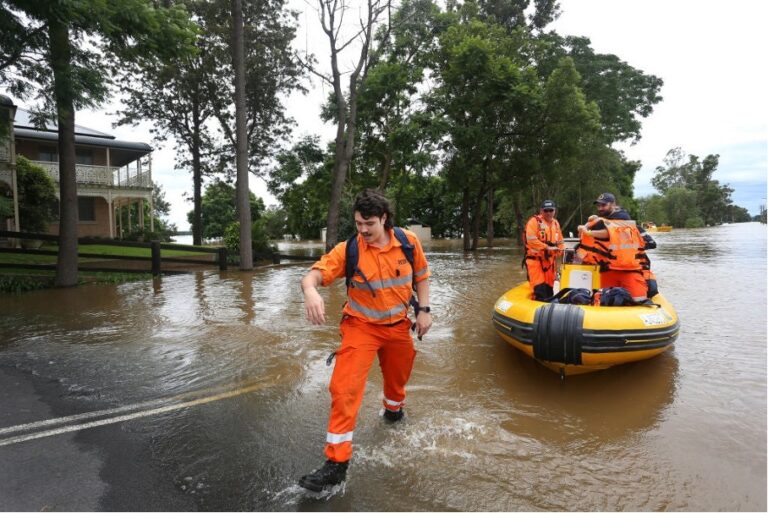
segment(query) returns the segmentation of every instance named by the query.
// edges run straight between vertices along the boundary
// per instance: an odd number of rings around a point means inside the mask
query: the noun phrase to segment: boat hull
[[[612,366],[651,358],[669,349],[678,336],[679,330],[678,317],[671,304],[660,294],[653,298],[654,306],[605,307],[546,303],[532,300],[528,283],[524,282],[499,298],[495,305],[493,316],[494,327],[501,337],[512,346],[554,371],[564,375],[580,374],[605,369]]]

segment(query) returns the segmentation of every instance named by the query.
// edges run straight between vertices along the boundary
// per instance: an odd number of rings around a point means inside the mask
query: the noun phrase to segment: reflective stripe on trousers
[[[352,455],[352,438],[369,371],[374,359],[378,355],[383,377],[384,397],[393,403],[402,405],[405,399],[405,388],[411,373],[416,353],[411,335],[409,322],[401,322],[393,326],[376,325],[353,317],[346,317],[342,322],[340,328],[342,339],[341,347],[336,353],[335,365],[329,388],[332,400],[330,417],[327,431],[325,454],[329,460],[340,462],[349,460]]]

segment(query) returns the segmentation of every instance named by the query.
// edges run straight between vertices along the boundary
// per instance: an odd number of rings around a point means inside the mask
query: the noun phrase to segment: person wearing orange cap
[[[552,297],[554,293],[553,289],[556,276],[556,258],[564,248],[563,237],[560,226],[556,218],[556,203],[551,200],[544,200],[541,205],[539,213],[531,217],[526,224],[525,233],[525,244],[526,250],[525,263],[528,279],[535,300],[542,300]]]
[[[348,300],[343,308],[340,327],[341,345],[335,354],[336,361],[329,388],[332,399],[325,446],[326,461],[323,466],[299,479],[300,486],[315,492],[343,483],[352,454],[352,441],[358,411],[362,401],[368,372],[377,354],[383,377],[383,418],[391,422],[399,422],[404,416],[405,388],[411,373],[416,353],[411,333],[412,323],[407,314],[414,288],[419,299],[413,330],[419,339],[428,332],[432,324],[429,296],[429,268],[420,241],[413,232],[394,227],[393,216],[388,200],[375,190],[367,189],[357,196],[353,208],[357,235],[337,245],[319,261],[301,281],[307,318],[312,324],[323,325],[326,318],[324,300],[317,290],[319,286],[329,286],[334,280],[346,276]]]

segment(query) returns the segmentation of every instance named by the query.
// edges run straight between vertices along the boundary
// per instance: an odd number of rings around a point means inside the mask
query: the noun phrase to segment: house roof
[[[112,135],[75,124],[75,144],[130,150],[146,154],[152,151],[152,147],[145,143],[119,140]],[[40,140],[58,142],[58,125],[54,122],[46,121],[45,128],[38,128],[32,121],[31,113],[25,109],[18,107],[14,121],[14,134],[16,138]]]

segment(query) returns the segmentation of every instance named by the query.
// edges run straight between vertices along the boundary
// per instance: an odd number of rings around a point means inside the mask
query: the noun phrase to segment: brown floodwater
[[[127,408],[150,413],[120,422],[120,430],[148,448],[142,453],[169,491],[201,510],[766,510],[766,226],[752,223],[656,234],[659,248],[650,253],[661,290],[678,311],[682,332],[671,350],[655,358],[565,380],[506,344],[496,335],[491,320],[493,304],[502,293],[524,279],[519,249],[509,240],[496,241],[498,246],[465,255],[459,241],[432,241],[425,245],[432,272],[433,329],[421,342],[408,390],[406,422],[391,427],[380,420],[381,375],[373,366],[355,432],[355,450],[346,488],[326,497],[309,497],[295,484],[298,477],[320,464],[330,400],[327,388],[332,369],[324,361],[338,343],[337,322],[345,296],[342,282],[323,291],[330,324],[316,328],[305,322],[299,282],[308,264],[276,265],[246,273],[209,271],[118,285],[102,285],[0,296],[0,368],[49,384],[58,392],[41,400],[75,413]],[[96,502],[107,509],[120,486],[103,467],[101,477],[107,482]],[[101,467],[115,464],[108,456],[114,448],[91,439],[75,439],[101,458]],[[282,252],[318,255],[320,243],[282,243]],[[152,413],[158,405],[175,404],[189,397],[214,397],[210,401]],[[132,510],[153,509],[152,495],[136,490]],[[33,452],[40,439],[17,443]],[[0,446],[0,461],[10,446]]]

